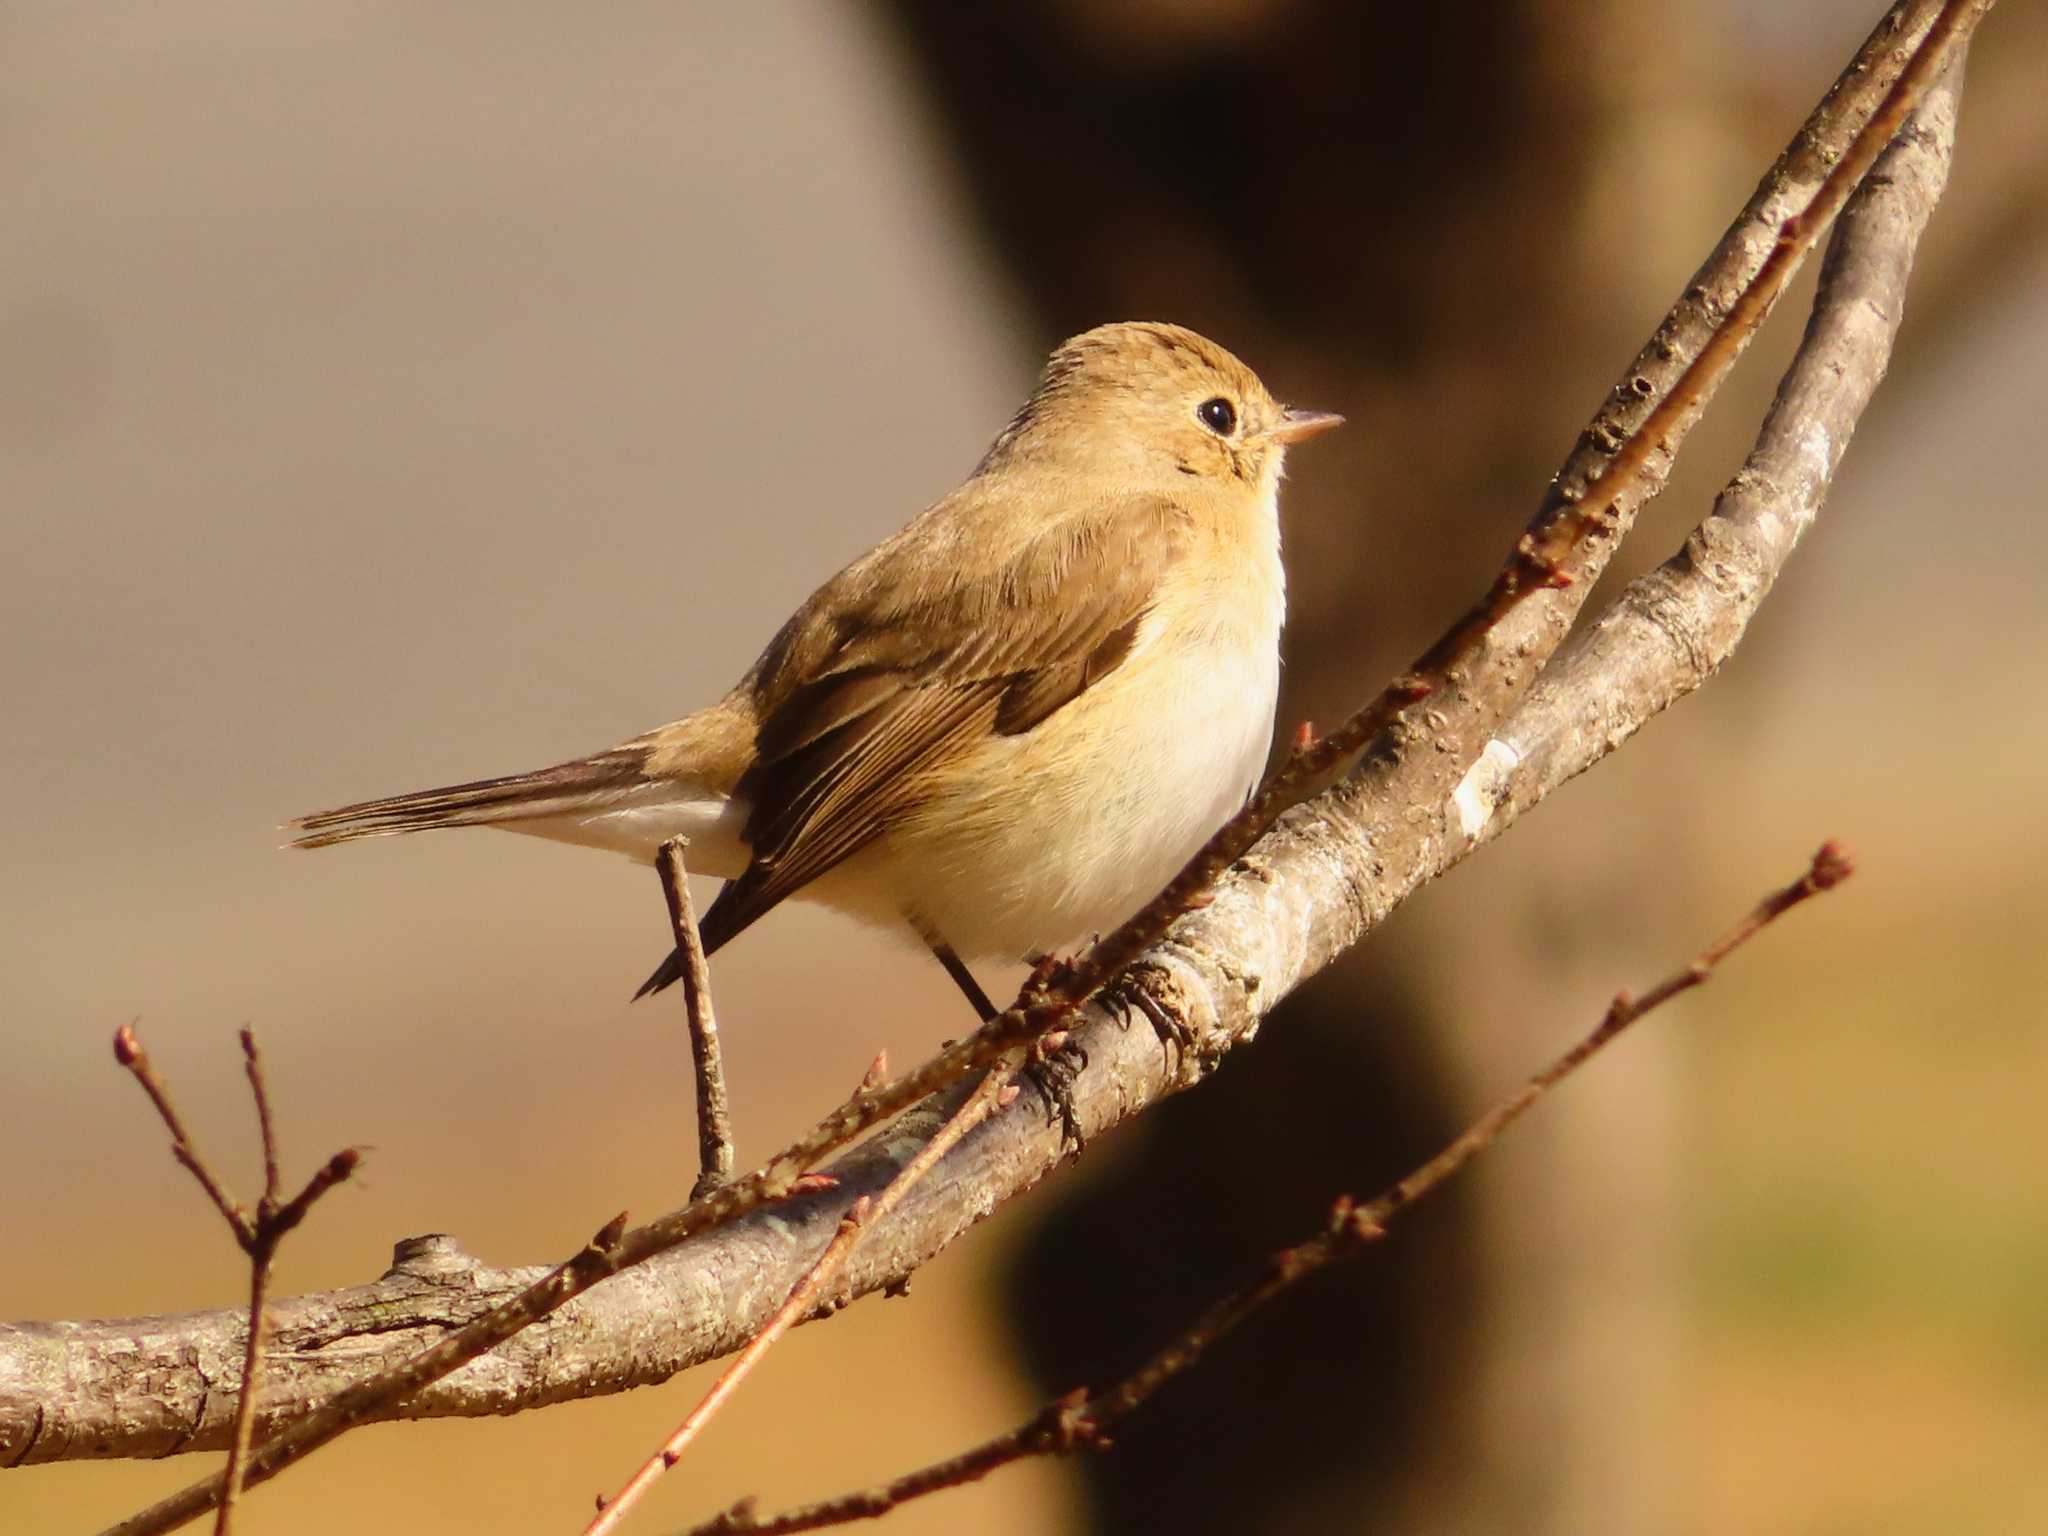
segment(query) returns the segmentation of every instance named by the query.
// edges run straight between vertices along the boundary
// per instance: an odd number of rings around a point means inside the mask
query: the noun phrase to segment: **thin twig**
[[[353,1172],[362,1158],[359,1149],[347,1148],[330,1157],[291,1201],[279,1203],[280,1167],[273,1109],[254,1032],[246,1026],[240,1032],[246,1072],[258,1119],[264,1168],[264,1193],[253,1216],[228,1194],[224,1184],[202,1158],[170,1099],[167,1085],[155,1068],[131,1024],[115,1032],[115,1059],[139,1081],[173,1137],[173,1153],[214,1202],[250,1263],[249,1312],[238,1398],[214,1526],[215,1536],[228,1536],[244,1482],[252,1435],[257,1382],[260,1374],[268,1288],[276,1252],[284,1236],[299,1225],[315,1201]]]
[[[687,881],[685,857],[688,839],[679,835],[661,844],[656,861],[662,881],[677,950],[683,961],[681,977],[694,1067],[701,1172],[690,1193],[694,1202],[730,1181],[736,1164],[720,1045],[711,996],[710,978]]]
[[[1516,1091],[1499,1102],[1432,1158],[1365,1205],[1341,1196],[1321,1233],[1270,1256],[1261,1278],[1210,1308],[1199,1321],[1118,1383],[1098,1393],[1080,1389],[1051,1402],[1023,1425],[954,1456],[872,1487],[760,1518],[750,1498],[685,1532],[683,1536],[776,1536],[877,1518],[913,1499],[974,1481],[1003,1466],[1029,1457],[1108,1447],[1110,1429],[1202,1359],[1215,1344],[1252,1314],[1308,1276],[1384,1237],[1388,1222],[1449,1180],[1537,1102],[1645,1015],[1682,993],[1702,985],[1732,952],[1786,912],[1847,879],[1854,867],[1850,853],[1831,840],[1823,844],[1800,879],[1765,896],[1741,921],[1706,948],[1692,963],[1665,978],[1639,997],[1617,993],[1597,1026]]]
[[[584,1536],[600,1536],[617,1528],[618,1523],[661,1474],[676,1463],[687,1446],[735,1390],[770,1347],[809,1310],[858,1237],[869,1210],[868,1197],[857,1199],[817,1258],[761,1332],[734,1359],[656,1453],[647,1460],[611,1500],[600,1499],[598,1512],[585,1529]]]
[[[264,1192],[259,1201],[254,1225],[243,1245],[249,1260],[249,1314],[238,1398],[223,1479],[223,1497],[216,1513],[215,1536],[227,1536],[242,1490],[253,1428],[256,1387],[260,1372],[266,1316],[265,1306],[278,1236],[275,1227],[281,1178],[278,1145],[269,1092],[253,1030],[245,1025],[239,1036],[245,1059],[245,1071],[257,1113],[264,1169]]]
[[[260,1372],[266,1313],[265,1309],[275,1244],[263,1246],[249,1258],[249,1319],[241,1378],[227,1461],[223,1473],[223,1490],[214,1525],[215,1536],[227,1536],[244,1487],[254,1421],[255,1391]]]
[[[564,1265],[527,1290],[456,1329],[417,1355],[346,1388],[254,1452],[250,1472],[252,1484],[488,1351],[617,1270],[644,1261],[739,1215],[787,1197],[816,1162],[872,1127],[1069,1016],[1078,1005],[1058,997],[1039,1009],[1014,1009],[898,1080],[856,1096],[767,1163],[708,1197],[622,1235],[604,1266]],[[1902,41],[1926,6],[1908,1],[1894,7],[1798,134],[1787,155],[1831,160],[1845,152],[1855,136],[1849,125],[1874,110],[1918,51],[1901,58]],[[212,1478],[196,1483],[113,1529],[129,1536],[171,1529],[214,1505],[220,1484]],[[1943,9],[1965,18],[1947,38],[1951,50],[1981,16],[1983,0]],[[1732,230],[1716,254],[1718,276],[1734,268],[1737,230]],[[1243,833],[1236,819],[1221,832],[1211,848],[1226,849]],[[1158,921],[1157,901],[1134,924]],[[1657,345],[1675,323],[1668,317]]]
[[[942,1156],[1008,1095],[1014,1097],[1017,1089],[1002,1082],[1002,1074],[992,1070],[914,1158],[903,1167],[876,1198],[859,1197],[817,1259],[761,1331],[748,1343],[654,1455],[648,1458],[613,1499],[603,1502],[582,1536],[606,1536],[663,1473],[674,1466],[684,1450],[779,1338],[812,1310],[822,1292],[843,1267],[863,1232],[884,1219]]]
[[[245,1059],[245,1069],[258,1117],[264,1168],[264,1192],[261,1203],[273,1208],[279,1199],[281,1184],[280,1162],[275,1124],[261,1057],[253,1030],[245,1025],[238,1033]]]
[[[172,1155],[191,1174],[229,1226],[239,1244],[245,1248],[254,1237],[255,1224],[248,1211],[230,1196],[223,1182],[200,1153],[171,1100],[168,1089],[130,1023],[117,1030],[114,1039],[115,1060],[132,1075],[145,1092],[172,1136]]]

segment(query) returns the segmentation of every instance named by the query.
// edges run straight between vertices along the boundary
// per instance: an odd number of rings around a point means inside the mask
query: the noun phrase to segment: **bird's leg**
[[[1067,1139],[1078,1151],[1082,1140],[1071,1096],[1072,1085],[1087,1063],[1086,1053],[1062,1030],[1053,1032],[1031,1043],[1026,1070],[1046,1102],[1048,1122],[1057,1115]],[[948,943],[932,925],[918,917],[906,915],[913,928],[976,1010],[984,1025],[1001,1013]]]
[[[920,918],[907,915],[907,919],[932,954],[977,1012],[980,1022],[986,1024],[1001,1013],[952,947],[934,927]]]
[[[736,1167],[720,1048],[710,993],[708,970],[688,889],[683,853],[688,840],[680,835],[661,844],[656,857],[671,920],[685,1001],[694,1068],[701,1170],[690,1195],[693,1202],[729,1181]]]

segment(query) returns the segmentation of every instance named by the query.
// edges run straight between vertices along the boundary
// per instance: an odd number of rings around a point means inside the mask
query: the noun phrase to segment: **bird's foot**
[[[1127,1029],[1134,1011],[1143,1015],[1151,1025],[1164,1051],[1177,1051],[1184,1057],[1195,1042],[1195,1032],[1175,1009],[1153,991],[1150,982],[1166,974],[1157,966],[1137,965],[1128,970],[1102,991],[1099,1000],[1104,1009],[1114,1015]]]
[[[1035,1040],[1029,1049],[1025,1071],[1045,1102],[1047,1124],[1057,1118],[1061,1126],[1063,1147],[1079,1154],[1085,1142],[1073,1095],[1075,1083],[1088,1065],[1087,1052],[1064,1030],[1053,1030]]]

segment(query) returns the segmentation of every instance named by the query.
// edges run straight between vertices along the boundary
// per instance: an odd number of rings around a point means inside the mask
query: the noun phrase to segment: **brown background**
[[[72,7],[1,8],[0,620],[9,748],[0,758],[0,1316],[86,1316],[234,1302],[241,1266],[106,1051],[113,1026],[135,1016],[213,1150],[249,1176],[234,1026],[262,1032],[295,1167],[350,1141],[374,1156],[282,1259],[290,1290],[366,1278],[402,1234],[443,1229],[499,1262],[562,1254],[621,1204],[651,1215],[685,1190],[693,1144],[674,1009],[624,1001],[663,943],[652,876],[572,850],[472,834],[285,857],[274,824],[338,800],[551,762],[681,713],[721,691],[805,591],[963,473],[1022,393],[1057,309],[1019,268],[915,8],[824,5]],[[1955,193],[1934,228],[1902,354],[1823,521],[1730,674],[1390,927],[1351,982],[1422,1023],[1417,1093],[1467,1111],[1838,833],[1864,853],[1866,873],[1604,1064],[1480,1171],[1455,1210],[1479,1232],[1480,1270],[1413,1299],[1446,1352],[1397,1504],[1334,1503],[1318,1528],[1446,1530],[1510,1510],[1517,1529],[1994,1532],[2048,1521],[2048,1180],[2037,1107],[2047,1085],[2040,492],[2031,471],[2048,371],[2037,13],[2012,4],[1989,21],[1965,105]],[[1516,8],[1526,97],[1484,103],[1394,52],[1344,90],[1401,89],[1443,104],[1427,220],[1304,205],[1282,163],[1211,154],[1247,131],[1223,89],[1173,199],[1250,208],[1251,256],[1147,216],[1155,182],[1109,192],[1076,165],[1074,222],[1124,252],[1099,313],[1162,313],[1216,329],[1291,399],[1347,410],[1353,427],[1295,464],[1293,710],[1325,717],[1415,648],[1488,567],[1602,389],[1868,24],[1873,5],[1662,4]],[[1008,1263],[1039,1227],[1145,1143],[1133,1132],[943,1257],[904,1302],[871,1302],[788,1341],[644,1517],[657,1530],[740,1494],[817,1494],[945,1452],[1036,1404],[1004,1298],[1065,1304],[1134,1279],[1075,1272],[1035,1293]],[[689,1401],[687,1383],[510,1421],[368,1430],[253,1499],[249,1530],[569,1530]],[[795,908],[719,958],[742,1156],[784,1140],[884,1047],[906,1060],[961,1024],[943,977],[907,949]],[[1142,62],[1198,49],[1223,80],[1266,77],[1289,8],[1072,4],[1044,12],[1073,59]],[[0,1527],[85,1530],[198,1473],[198,1460],[0,1474]],[[902,1532],[1077,1528],[1086,1496],[1070,1468],[1034,1467],[893,1519]],[[1661,555],[1733,462],[1770,372],[1760,354],[1642,543]],[[1294,314],[1259,259],[1277,247],[1413,324]],[[1305,1226],[1335,1186],[1274,1170],[1252,1197]],[[1057,160],[1077,125],[1045,100],[1015,130]],[[1169,1275],[1157,1306],[1122,1326],[1137,1349],[1183,1315]],[[1289,1358],[1251,1339],[1252,1391],[1285,1397]]]

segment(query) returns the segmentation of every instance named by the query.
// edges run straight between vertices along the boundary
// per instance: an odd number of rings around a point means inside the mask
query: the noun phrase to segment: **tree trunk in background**
[[[1110,318],[1172,318],[1225,341],[1292,402],[1345,412],[1352,426],[1302,455],[1286,503],[1292,606],[1281,723],[1340,718],[1476,593],[1537,496],[1617,362],[1630,355],[1720,223],[1717,177],[1646,173],[1677,136],[1692,166],[1734,151],[1704,109],[1699,71],[1644,68],[1644,58],[1686,59],[1690,9],[1625,3],[1362,6],[1351,0],[957,5],[948,0],[880,0],[959,158],[970,203],[1028,307],[1028,351]],[[1117,1454],[1082,1462],[1099,1530],[1352,1532],[1493,1528],[1650,1533],[1673,1526],[1667,1396],[1674,1336],[1668,1080],[1661,1049],[1646,1042],[1381,1252],[1263,1319],[1129,1426]],[[1457,908],[1426,900],[1383,941],[1293,999],[1243,1061],[1095,1156],[1089,1178],[1052,1202],[1013,1271],[1012,1313],[1023,1351],[1047,1391],[1111,1377],[1245,1273],[1340,1190],[1369,1192],[1434,1148],[1483,1099],[1520,1076],[1598,997],[1644,968],[1623,940],[1587,924],[1650,872],[1584,858],[1545,877],[1455,883]],[[1120,1297],[1114,1333],[1084,1323]],[[1671,206],[1684,195],[1718,195],[1713,212]]]

